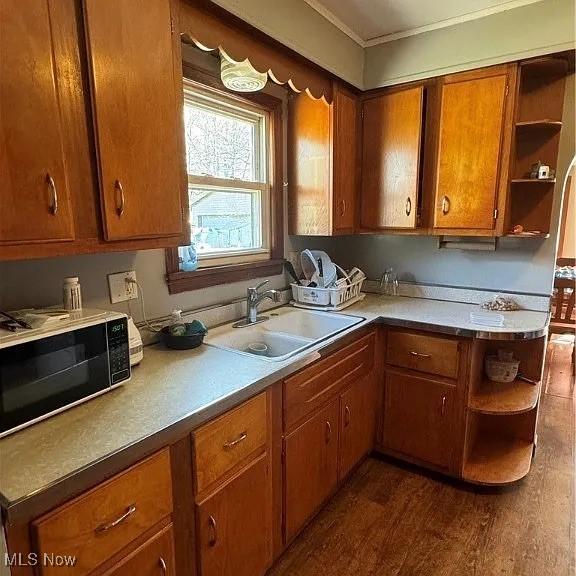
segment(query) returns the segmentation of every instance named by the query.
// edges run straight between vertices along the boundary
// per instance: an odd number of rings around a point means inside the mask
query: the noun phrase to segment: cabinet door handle
[[[209,525],[211,529],[212,535],[212,536],[209,541],[209,545],[210,547],[214,547],[216,545],[217,541],[217,524],[215,519],[211,514],[208,519]]]
[[[123,514],[115,520],[111,522],[102,524],[100,526],[96,527],[95,531],[97,534],[102,533],[114,528],[122,523],[128,519],[132,515],[136,512],[136,505],[130,505],[124,514]]]
[[[114,186],[116,192],[116,196],[117,202],[116,211],[118,216],[122,216],[125,208],[125,197],[122,184],[120,180],[116,180]],[[117,201],[119,196],[119,202]]]
[[[444,416],[445,414],[446,398],[445,394],[442,398],[441,409],[441,415]]]
[[[442,199],[442,203],[441,208],[443,214],[446,215],[449,213],[451,205],[449,197],[445,195]]]
[[[426,359],[431,357],[431,355],[429,354],[421,353],[414,351],[410,351],[410,354],[415,357],[418,358]]]
[[[331,424],[329,421],[326,421],[326,444],[329,444],[331,440],[332,435],[332,431]]]
[[[166,576],[168,573],[167,565],[163,557],[161,555],[159,558],[159,564],[163,575]]]
[[[228,442],[227,442],[223,445],[224,449],[228,450],[233,448],[237,445],[239,444],[247,438],[247,432],[243,432],[235,439]]]
[[[406,204],[405,209],[406,214],[408,217],[411,213],[412,207],[412,202],[410,197],[409,196],[406,200]]]
[[[58,196],[56,185],[53,177],[48,173],[46,176],[46,180],[51,191],[52,197],[52,201],[50,207],[50,212],[52,215],[56,215],[59,209]]]
[[[346,201],[347,200],[343,199],[341,201],[341,210],[340,215],[343,216],[346,212]]]
[[[351,414],[349,406],[346,405],[345,407],[344,420],[344,425],[347,427],[350,423],[351,418]]]

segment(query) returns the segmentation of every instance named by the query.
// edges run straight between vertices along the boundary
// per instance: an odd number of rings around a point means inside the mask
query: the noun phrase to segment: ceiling
[[[358,43],[365,47],[370,46],[475,19],[542,0],[362,0],[304,0],[311,6]]]

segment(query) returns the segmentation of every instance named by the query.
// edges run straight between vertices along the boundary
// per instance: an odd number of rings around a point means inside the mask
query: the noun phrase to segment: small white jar
[[[64,308],[69,311],[80,311],[82,308],[82,303],[81,288],[78,277],[69,277],[64,279],[63,290],[63,300]]]

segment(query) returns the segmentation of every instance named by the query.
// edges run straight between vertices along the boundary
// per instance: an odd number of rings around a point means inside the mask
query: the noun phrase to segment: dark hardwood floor
[[[328,505],[296,540],[270,572],[268,576],[497,576],[571,576],[575,575],[574,462],[575,427],[574,398],[569,346],[551,343],[545,389],[541,405],[538,446],[530,475],[516,486],[498,490],[474,488],[389,461],[372,458],[365,461]]]

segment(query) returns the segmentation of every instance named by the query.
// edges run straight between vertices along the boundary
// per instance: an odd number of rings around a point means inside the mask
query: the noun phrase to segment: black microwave
[[[91,310],[72,313],[69,319],[61,320],[47,328],[35,329],[0,337],[0,438],[110,390],[128,380],[131,375],[129,352],[127,318],[125,314]]]

